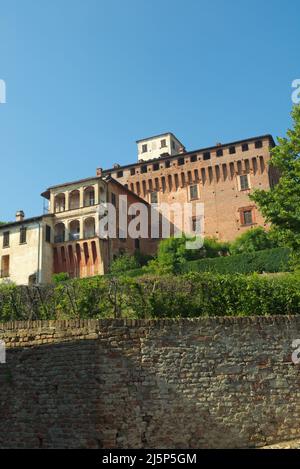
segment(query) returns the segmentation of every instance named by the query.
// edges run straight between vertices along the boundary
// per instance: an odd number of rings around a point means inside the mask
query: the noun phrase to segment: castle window
[[[113,193],[111,193],[111,200],[112,206],[113,204],[116,208],[116,195]]]
[[[143,144],[142,147],[142,153],[146,153],[148,148],[147,149],[147,144]]]
[[[46,227],[45,238],[46,242],[50,243],[51,241],[51,227],[48,225],[46,225]]]
[[[135,168],[131,168],[130,170],[130,174],[133,175],[135,175]]]
[[[21,227],[20,230],[20,244],[25,244],[26,242],[26,241],[27,235],[26,237],[27,232],[27,228],[25,227]]]
[[[200,234],[201,230],[201,217],[192,217],[191,222],[191,228],[193,233]]]
[[[246,190],[250,189],[249,188],[249,180],[248,175],[241,175],[240,177],[239,175],[240,183],[240,189],[241,191]]]
[[[252,225],[254,223],[253,216],[253,209],[243,209],[240,211],[241,223],[244,226],[248,225]]]
[[[172,148],[175,149],[175,143],[172,139]]]
[[[10,236],[10,232],[9,231],[5,231],[3,234],[3,248],[5,248],[9,247]]]
[[[141,167],[141,173],[146,173],[147,171],[147,166],[145,165]]]
[[[184,165],[184,158],[180,158],[176,161],[178,161],[178,165]]]
[[[242,151],[245,152],[249,150],[249,146],[248,143],[246,143],[242,145]]]
[[[210,152],[206,152],[204,153],[203,154],[203,159],[205,160],[209,160],[211,157]]]
[[[161,142],[161,148],[163,148],[167,147],[166,139],[162,139]]]
[[[190,199],[193,200],[198,199],[198,187],[197,185],[193,185],[191,186],[190,187]]]
[[[218,157],[222,157],[223,155],[223,149],[218,149],[216,152],[216,156]]]
[[[231,146],[230,148],[229,146],[229,154],[235,154],[236,153],[236,149],[235,146]]]
[[[260,169],[261,173],[263,173],[265,169],[264,159],[261,155],[259,158],[260,165]]]
[[[117,178],[119,178],[123,177],[123,171],[118,171],[117,174]]]
[[[169,160],[165,162],[165,168],[170,168],[170,161]]]
[[[197,161],[197,155],[192,155],[190,158],[190,162],[192,163]]]
[[[155,190],[153,193],[152,191],[150,196],[151,204],[157,204],[158,202],[158,194]]]
[[[261,140],[259,140],[255,142],[255,148],[258,149],[263,147],[263,144]]]
[[[160,164],[156,163],[154,164],[153,165],[153,171],[155,171],[159,170],[159,165]]]

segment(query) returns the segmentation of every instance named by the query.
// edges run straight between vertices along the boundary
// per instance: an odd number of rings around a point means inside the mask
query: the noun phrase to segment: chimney
[[[24,210],[19,210],[21,211],[17,211],[16,214],[16,221],[18,222],[22,222],[24,220],[25,216],[24,212],[22,211]]]
[[[96,174],[98,177],[102,177],[102,175],[103,169],[101,168],[97,168],[96,173]]]

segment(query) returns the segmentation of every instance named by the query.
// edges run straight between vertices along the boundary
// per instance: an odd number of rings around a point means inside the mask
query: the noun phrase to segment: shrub
[[[60,272],[62,273],[53,274],[52,276],[52,280],[54,284],[58,284],[59,283],[64,282],[70,279],[70,277],[68,273],[66,272]]]
[[[273,248],[278,247],[278,243],[274,237],[270,236],[269,232],[265,231],[261,226],[256,228],[250,229],[237,238],[231,243],[230,250],[231,254],[252,253],[257,251],[269,249]]]
[[[289,260],[290,250],[287,248],[276,248],[273,249],[224,257],[221,257],[213,259],[205,259],[196,261],[188,262],[182,269],[183,272],[195,271],[198,272],[212,272],[224,274],[230,274],[239,273],[248,274],[256,272],[257,273],[269,273],[286,272],[290,270],[289,265]]]
[[[139,268],[140,266],[136,257],[128,254],[125,254],[121,255],[115,259],[113,261],[110,268],[110,273],[115,274],[117,274],[129,271],[135,269]]]
[[[208,257],[217,257],[225,254],[229,252],[229,243],[219,241],[215,238],[205,238],[203,246],[201,249],[186,249],[186,245],[187,241],[193,241],[195,238],[188,237],[184,235],[179,238],[174,237],[166,239],[160,242],[156,259],[155,259],[148,264],[147,272],[159,275],[174,273],[175,274],[181,272],[187,261],[200,259]]]
[[[236,274],[227,275],[198,272],[191,272],[187,274],[175,276],[148,276],[137,278],[130,278],[122,276],[118,278],[100,277],[72,280],[45,287],[28,287],[0,286],[0,321],[35,319],[111,318],[127,317],[132,318],[188,317],[238,315],[300,314],[300,275],[293,274],[263,275],[254,274],[250,275]]]

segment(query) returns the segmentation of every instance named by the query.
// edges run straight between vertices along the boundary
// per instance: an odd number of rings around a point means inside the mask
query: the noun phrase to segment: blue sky
[[[94,175],[97,167],[109,167],[116,162],[123,164],[136,161],[137,156],[135,140],[167,131],[173,131],[189,150],[266,133],[282,136],[290,124],[291,98],[291,82],[300,76],[300,0],[105,0],[0,0],[0,76],[7,84],[7,103],[0,106],[0,220],[12,220],[17,209],[23,209],[28,217],[42,213],[43,202],[40,193],[50,185]]]

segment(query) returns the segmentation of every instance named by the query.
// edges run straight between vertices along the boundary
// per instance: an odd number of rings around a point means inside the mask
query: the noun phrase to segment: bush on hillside
[[[44,287],[17,287],[12,285],[0,287],[0,321],[35,319],[117,318],[123,317],[136,318],[164,318],[234,315],[300,314],[300,275],[293,274],[261,275],[256,274],[248,275],[237,274],[225,275],[208,273],[191,272],[181,276],[149,276],[138,278],[118,277],[120,278],[96,277],[88,279],[78,279]]]
[[[213,272],[223,274],[229,274],[240,273],[244,274],[257,273],[267,273],[288,272],[290,269],[289,264],[290,250],[287,248],[276,248],[273,249],[261,251],[211,259],[205,259],[196,261],[188,262],[182,267],[182,272],[188,272],[192,271],[201,272]]]
[[[252,253],[254,252],[278,247],[278,241],[274,237],[270,236],[270,233],[260,227],[250,229],[237,238],[231,243],[230,248],[230,253],[234,255],[238,254],[247,253]]]

